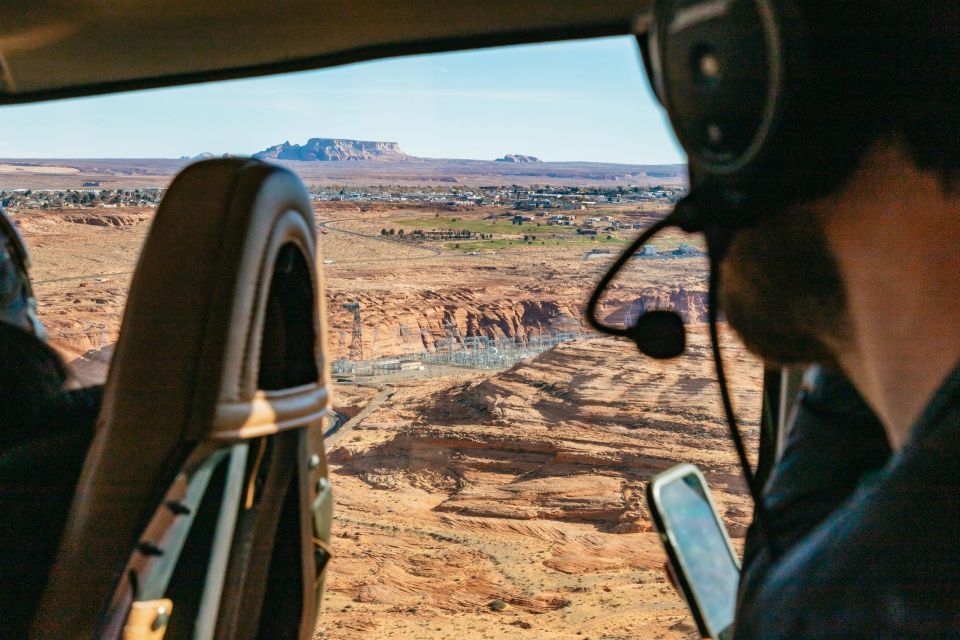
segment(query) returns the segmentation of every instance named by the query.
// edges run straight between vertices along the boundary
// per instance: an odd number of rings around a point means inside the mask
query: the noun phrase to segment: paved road
[[[32,284],[36,285],[61,282],[70,281],[112,277],[117,276],[133,275],[133,271],[124,272],[100,273],[75,276],[70,276],[44,280],[33,281]]]
[[[380,388],[380,393],[371,400],[364,408],[361,412],[341,425],[334,431],[330,432],[331,434],[329,438],[325,438],[325,445],[328,450],[340,439],[346,435],[353,427],[361,423],[375,411],[388,399],[394,394],[394,388],[390,385],[384,385]]]
[[[390,262],[401,261],[422,260],[432,258],[443,255],[443,252],[439,249],[416,246],[412,246],[408,243],[384,237],[378,234],[374,234],[342,229],[331,225],[332,223],[365,220],[364,218],[351,218],[347,219],[326,220],[318,223],[318,227],[339,233],[376,240],[378,241],[402,245],[408,248],[412,248],[426,252],[429,255],[395,258],[397,257],[372,259],[364,260],[358,260],[340,261],[346,264],[362,262]]]
[[[346,415],[337,411],[332,410],[330,414],[330,425],[324,433],[323,436],[325,439],[331,436],[339,430],[348,420]]]

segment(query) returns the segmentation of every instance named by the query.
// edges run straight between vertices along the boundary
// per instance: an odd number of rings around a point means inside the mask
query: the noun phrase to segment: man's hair
[[[813,108],[799,115],[808,118],[801,136],[815,126],[823,141],[803,161],[812,165],[816,179],[804,185],[802,195],[788,194],[753,217],[760,222],[736,233],[721,266],[721,303],[727,318],[751,351],[774,363],[787,364],[834,361],[838,345],[849,345],[852,339],[843,280],[822,229],[822,216],[798,200],[813,200],[835,191],[850,179],[863,156],[879,141],[893,140],[904,146],[919,169],[940,173],[944,190],[960,190],[960,0],[799,0],[809,22],[818,74],[804,90]]]
[[[918,168],[941,173],[945,189],[960,189],[960,2],[953,0],[804,0],[804,9],[813,23],[814,41],[832,68],[825,69],[825,80],[839,100],[849,126],[839,134],[857,146],[860,154],[865,150],[864,143],[883,138],[898,138],[905,144]]]

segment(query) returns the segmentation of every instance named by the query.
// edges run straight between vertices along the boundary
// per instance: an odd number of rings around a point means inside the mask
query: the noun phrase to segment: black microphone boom
[[[735,230],[731,225],[718,224],[721,199],[708,192],[709,198],[696,198],[689,196],[679,203],[672,213],[639,235],[619,257],[601,279],[588,300],[585,315],[588,323],[601,333],[630,339],[643,354],[658,359],[667,359],[679,356],[684,352],[686,343],[685,328],[679,315],[675,311],[655,310],[644,312],[632,326],[623,328],[605,324],[596,316],[599,300],[611,282],[638,250],[660,232],[668,227],[677,227],[687,232],[703,232],[706,238],[709,258],[708,319],[712,351],[725,416],[743,474],[755,506],[756,521],[763,534],[770,557],[779,557],[780,550],[770,528],[761,487],[757,484],[737,422],[724,371],[718,331],[719,266]]]
[[[659,221],[643,233],[622,253],[596,286],[587,304],[585,315],[588,323],[601,333],[627,338],[634,342],[641,352],[656,359],[667,359],[679,356],[684,352],[686,343],[683,322],[679,315],[672,311],[659,310],[646,312],[640,316],[633,326],[623,328],[605,324],[597,317],[597,308],[601,297],[611,282],[638,250],[657,234],[668,227],[677,226],[677,214],[678,208],[675,212]]]

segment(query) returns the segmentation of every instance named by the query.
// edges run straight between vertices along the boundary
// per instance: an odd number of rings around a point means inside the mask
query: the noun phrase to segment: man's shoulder
[[[955,634],[960,627],[960,526],[960,401],[949,399],[922,435],[891,459],[884,468],[808,536],[775,564],[738,622],[738,638],[878,636],[923,637]]]

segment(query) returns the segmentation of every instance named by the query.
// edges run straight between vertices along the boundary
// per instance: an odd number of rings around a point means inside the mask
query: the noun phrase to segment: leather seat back
[[[285,169],[252,160],[220,159],[191,164],[173,181],[156,214],[133,279],[106,387],[96,434],[85,463],[54,568],[34,625],[34,637],[86,637],[115,634],[132,600],[143,599],[148,581],[156,591],[172,568],[157,569],[162,559],[181,553],[183,533],[196,513],[179,513],[162,505],[189,503],[191,482],[211,455],[242,452],[245,462],[230,462],[246,483],[253,472],[252,443],[295,432],[289,454],[301,536],[292,542],[303,559],[304,606],[299,625],[311,634],[317,598],[306,593],[322,582],[314,572],[312,536],[322,540],[329,531],[317,531],[309,509],[317,501],[329,503],[326,487],[321,423],[331,404],[324,337],[323,288],[318,271],[313,215],[308,196],[298,178]],[[226,566],[207,569],[206,579],[223,597]],[[286,297],[270,289],[284,278],[297,280]],[[218,519],[239,519],[236,505],[220,510]],[[239,525],[220,523],[216,531],[239,536]],[[220,564],[239,562],[230,554]]]

